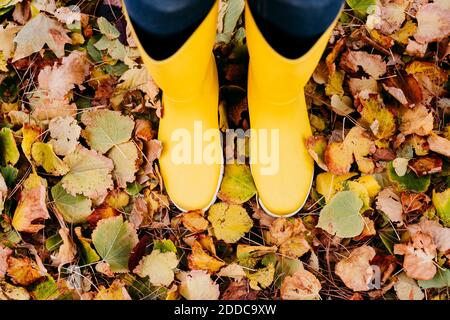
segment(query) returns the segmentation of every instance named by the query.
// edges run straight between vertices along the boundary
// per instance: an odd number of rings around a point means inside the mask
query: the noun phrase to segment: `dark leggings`
[[[275,50],[287,58],[296,58],[308,51],[335,18],[344,0],[248,0],[249,5],[258,26],[266,39]],[[137,33],[146,50],[151,57],[157,60],[162,60],[169,57],[177,51],[204,19],[214,4],[216,0],[125,0],[126,6]]]

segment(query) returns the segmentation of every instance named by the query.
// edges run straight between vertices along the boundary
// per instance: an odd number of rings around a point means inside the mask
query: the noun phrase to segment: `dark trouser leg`
[[[279,53],[288,58],[294,59],[299,57],[306,53],[335,19],[343,3],[343,0],[248,0],[251,11],[259,28],[269,44]]]
[[[207,15],[215,2],[214,0],[124,0],[127,10],[132,21],[136,32],[147,53],[155,60],[163,60],[174,54],[190,36],[200,24]]]

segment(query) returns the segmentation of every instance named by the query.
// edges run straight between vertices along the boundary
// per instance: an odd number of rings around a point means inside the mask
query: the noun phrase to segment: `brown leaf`
[[[190,231],[194,233],[197,233],[205,231],[208,227],[209,223],[204,217],[204,213],[200,210],[195,210],[197,211],[192,211],[184,213],[181,216],[181,220],[184,226]]]
[[[349,50],[344,53],[341,59],[340,64],[341,68],[349,72],[355,73],[358,72],[360,66],[368,75],[374,78],[378,78],[386,73],[386,64],[383,60],[382,56],[374,54],[370,54],[364,51],[353,51]]]
[[[12,255],[13,251],[10,249],[1,245],[0,246],[0,279],[4,279],[5,274],[6,274],[8,267],[8,258]]]
[[[430,150],[443,155],[447,157],[450,157],[450,140],[447,139],[439,136],[433,133],[428,137],[427,141],[429,145]]]
[[[370,290],[368,285],[372,279],[374,272],[369,262],[375,257],[375,250],[369,246],[365,245],[351,251],[350,255],[337,263],[335,269],[335,273],[340,277],[347,287],[355,291],[366,291]]]
[[[409,168],[416,173],[417,177],[438,173],[442,171],[443,162],[442,159],[435,155],[425,156],[412,159],[408,163]]]
[[[429,280],[433,278],[436,273],[437,269],[434,262],[437,253],[436,251],[436,247],[431,236],[422,232],[418,232],[413,235],[411,240],[407,243],[397,244],[394,245],[394,253],[400,255],[404,255],[403,268],[408,276],[417,280]]]
[[[315,300],[320,298],[319,293],[322,287],[320,281],[312,273],[308,271],[303,269],[295,272],[292,276],[285,277],[282,283],[280,293],[281,299],[286,300]]]
[[[258,299],[259,291],[251,290],[246,279],[242,279],[244,280],[230,282],[230,284],[225,291],[222,296],[222,300],[254,300]]]
[[[424,193],[403,192],[401,195],[401,201],[403,209],[403,210],[405,214],[418,211],[418,212],[422,212],[426,210],[431,201],[431,199]]]

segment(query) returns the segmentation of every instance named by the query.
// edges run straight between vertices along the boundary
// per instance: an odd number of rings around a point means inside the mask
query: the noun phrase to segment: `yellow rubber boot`
[[[134,31],[132,32],[140,50],[144,62],[153,78],[163,91],[163,116],[160,122],[158,136],[163,145],[163,150],[159,161],[161,173],[168,194],[174,204],[182,211],[199,210],[206,210],[215,202],[217,193],[220,186],[223,170],[223,157],[220,131],[218,121],[218,108],[219,90],[217,70],[214,56],[212,52],[215,41],[218,9],[217,1],[207,16],[200,25],[178,51],[167,59],[158,61],[151,58],[145,51]],[[132,28],[128,15],[125,10],[128,23]]]
[[[304,93],[304,87],[314,71],[326,47],[335,23],[328,29],[308,52],[298,59],[287,59],[275,51],[267,42],[257,26],[248,5],[245,14],[247,41],[250,57],[248,85],[248,100],[251,130],[250,149],[250,158],[252,174],[258,191],[260,205],[267,213],[276,216],[291,216],[297,213],[304,206],[310,191],[314,173],[314,162],[308,153],[305,143],[308,137],[312,135]],[[266,161],[265,155],[270,155],[271,162]]]

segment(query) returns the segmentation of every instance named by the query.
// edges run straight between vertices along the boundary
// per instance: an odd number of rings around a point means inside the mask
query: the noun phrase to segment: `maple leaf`
[[[223,203],[214,204],[209,210],[208,219],[212,225],[214,234],[217,239],[223,240],[227,243],[235,243],[247,232],[249,232],[253,225],[253,221],[248,215],[243,206]]]
[[[82,123],[86,125],[86,129],[81,133],[91,147],[103,154],[109,151],[114,146],[128,141],[131,137],[132,132],[134,128],[134,121],[129,117],[121,115],[120,112],[103,109],[101,110],[96,110],[88,112],[82,114],[81,119]]]
[[[319,293],[322,287],[319,280],[312,273],[308,271],[303,269],[296,272],[291,276],[285,277],[282,283],[280,295],[283,300],[316,300],[320,298]]]
[[[114,167],[113,162],[109,159],[99,154],[93,150],[89,150],[83,147],[78,146],[75,151],[64,158],[64,162],[69,166],[69,171],[61,180],[62,185],[67,192],[74,196],[81,194],[89,198],[98,198],[106,195],[108,190],[113,188],[113,183],[111,173]]]
[[[70,44],[71,40],[63,26],[58,22],[50,18],[45,13],[40,13],[30,20],[20,31],[14,39],[14,41],[17,45],[13,60],[14,61],[27,57],[43,48],[47,44],[48,46],[55,54],[58,58],[64,56],[64,48],[65,44]]]
[[[355,291],[370,291],[369,284],[373,277],[374,271],[369,263],[375,256],[375,251],[371,246],[364,245],[351,251],[349,256],[339,261],[335,267],[335,272],[342,280],[346,286]]]
[[[185,299],[190,300],[218,300],[220,293],[219,289],[219,285],[214,283],[206,272],[201,270],[193,270],[189,272],[180,272],[177,277],[181,282],[179,288],[179,292]]]
[[[136,231],[130,223],[126,221],[124,223],[122,216],[115,217],[104,219],[99,222],[92,234],[92,240],[96,250],[105,263],[106,261],[110,267],[112,272],[128,272],[128,261],[132,250],[138,242],[138,239]]]
[[[151,254],[146,256],[142,258],[138,266],[132,271],[137,274],[143,278],[148,276],[151,283],[156,286],[169,286],[174,280],[174,270],[178,264],[178,260],[175,253],[171,251],[166,252],[162,252],[158,249],[154,249]]]
[[[25,181],[23,185],[23,189],[20,194],[19,203],[15,211],[12,224],[17,231],[31,233],[35,233],[44,228],[44,225],[32,222],[44,219],[50,219],[46,204],[46,186],[47,188],[46,180],[40,178],[37,174],[33,173]]]

